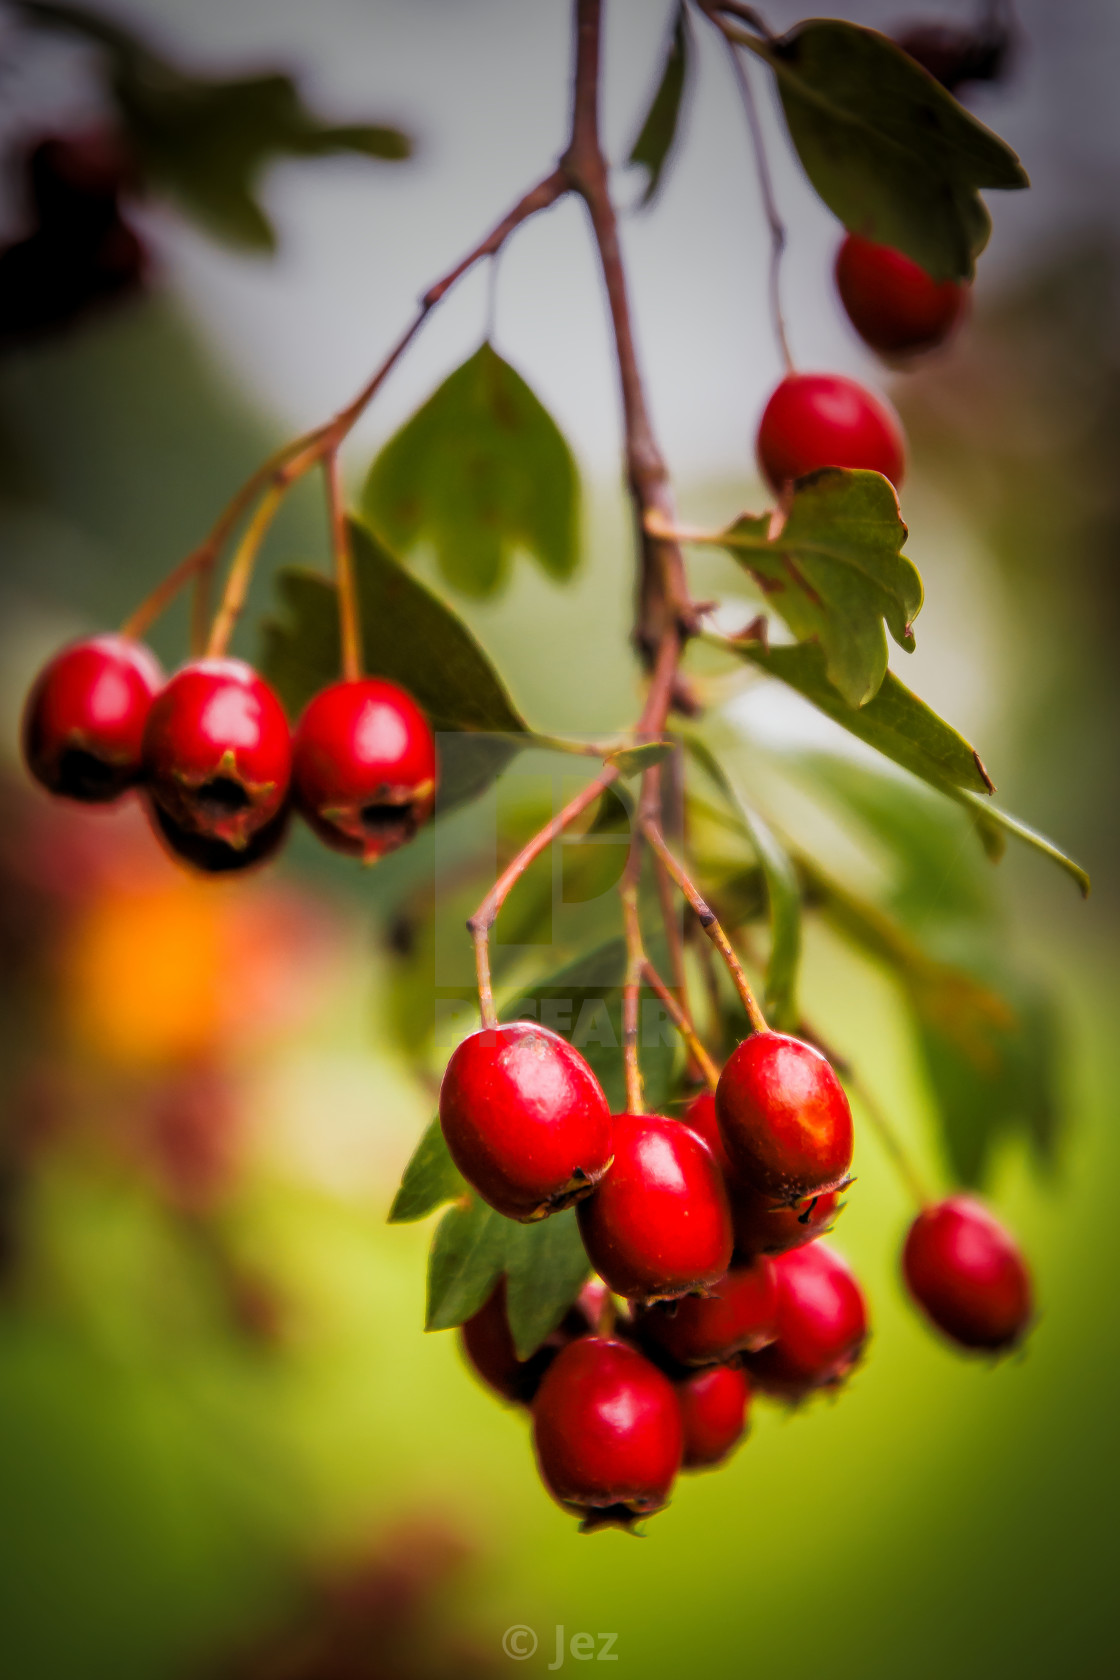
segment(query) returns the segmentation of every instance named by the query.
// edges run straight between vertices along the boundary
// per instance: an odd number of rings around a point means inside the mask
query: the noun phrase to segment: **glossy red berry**
[[[755,1254],[778,1255],[813,1241],[830,1230],[845,1204],[841,1190],[828,1190],[805,1198],[791,1206],[780,1206],[738,1180],[731,1195],[732,1213],[737,1253],[744,1257]]]
[[[712,1468],[724,1462],[746,1433],[750,1386],[744,1371],[738,1366],[718,1365],[691,1373],[675,1385],[684,1428],[684,1450],[682,1468],[693,1471]]]
[[[172,857],[203,874],[214,875],[241,873],[260,867],[277,855],[286,839],[290,821],[290,806],[285,805],[275,817],[251,835],[246,843],[238,848],[221,839],[182,828],[154,801],[148,801],[148,813],[154,832]]]
[[[709,1147],[690,1127],[662,1116],[623,1114],[613,1116],[613,1165],[594,1195],[579,1205],[578,1220],[590,1263],[614,1293],[638,1300],[671,1299],[713,1286],[726,1273],[732,1254],[731,1218],[722,1175]]]
[[[585,1528],[607,1523],[630,1524],[635,1518],[655,1512],[666,1504],[683,1455],[683,1427],[679,1403],[671,1381],[632,1346],[618,1339],[594,1336],[576,1339],[559,1353],[544,1377],[533,1406],[534,1443],[540,1475],[553,1498],[566,1509],[585,1518]]]
[[[815,1047],[788,1035],[768,1031],[756,1033],[736,1047],[721,1073],[716,1094],[716,1108],[721,1134],[735,1171],[761,1194],[787,1206],[844,1183],[851,1163],[854,1139],[851,1113],[844,1091],[827,1059]]]
[[[870,347],[888,355],[903,355],[929,349],[943,342],[960,320],[967,300],[967,287],[953,280],[937,282],[902,252],[850,233],[839,247],[835,270],[838,291],[852,325]]]
[[[1032,1314],[1032,1289],[1028,1268],[1012,1237],[983,1205],[974,1198],[960,1194],[924,1210],[910,1227],[903,1253],[903,1270],[908,1290],[936,1326],[955,1342],[968,1349],[1002,1350],[1016,1345],[1029,1327]]]
[[[612,1124],[607,1101],[589,1065],[578,1051],[557,1034],[530,1021],[519,1021],[474,1033],[457,1047],[448,1064],[440,1090],[439,1110],[444,1139],[457,1168],[489,1204],[508,1218],[529,1222],[559,1210],[589,1193],[603,1176],[612,1154]]]
[[[311,699],[295,730],[293,745],[293,788],[300,811],[327,844],[371,862],[409,841],[433,812],[437,775],[434,735],[423,712],[404,690],[381,677],[336,683]]]
[[[145,646],[121,635],[108,634],[72,644],[56,655],[39,675],[27,699],[22,724],[23,751],[31,773],[50,793],[89,803],[111,802],[140,779],[142,740],[151,704],[164,679],[157,661]]]
[[[840,1384],[858,1361],[867,1335],[867,1312],[862,1290],[848,1264],[830,1247],[819,1241],[779,1256],[773,1261],[778,1286],[777,1340],[747,1361],[756,1385],[787,1400],[799,1400],[818,1388]]]
[[[757,453],[760,468],[773,489],[779,490],[789,482],[826,467],[866,469],[880,472],[896,487],[902,483],[905,469],[905,442],[899,418],[886,402],[855,381],[839,374],[788,374],[774,390],[764,410],[757,438]]]
[[[291,734],[281,704],[269,685],[244,661],[226,658],[205,658],[184,667],[173,676],[151,706],[143,738],[144,771],[152,796],[176,828],[223,842],[237,851],[246,848],[252,836],[278,816],[287,798],[291,770]]]
[[[638,1319],[638,1335],[643,1342],[649,1343],[681,1365],[702,1365],[722,1361],[741,1351],[758,1351],[776,1336],[777,1286],[772,1262],[763,1255],[746,1265],[732,1266],[705,1296],[689,1296],[665,1306],[654,1306]]]

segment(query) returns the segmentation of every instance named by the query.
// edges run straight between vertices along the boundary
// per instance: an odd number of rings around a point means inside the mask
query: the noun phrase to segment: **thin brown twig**
[[[663,1004],[681,1035],[709,1088],[714,1092],[719,1078],[719,1070],[704,1046],[689,1015],[681,1006],[648,957],[644,961],[642,976],[645,984],[653,990]]]
[[[323,459],[331,542],[334,559],[339,623],[341,670],[344,681],[356,681],[361,677],[363,666],[362,634],[352,554],[346,516],[339,450],[334,447]]]
[[[743,1005],[753,1031],[767,1031],[767,1023],[735,951],[714,914],[692,881],[666,844],[656,823],[647,817],[643,823],[646,838],[653,849],[663,860],[670,875],[693,909],[703,929],[724,960]]]
[[[627,1111],[634,1114],[644,1113],[643,1088],[638,1045],[641,982],[646,959],[642,939],[638,903],[643,845],[640,824],[634,823],[627,862],[619,888],[626,950],[626,966],[623,986],[621,1016]]]

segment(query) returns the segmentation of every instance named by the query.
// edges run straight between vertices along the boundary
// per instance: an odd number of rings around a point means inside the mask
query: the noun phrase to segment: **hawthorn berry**
[[[290,806],[285,804],[274,818],[253,833],[240,849],[219,838],[185,829],[178,824],[154,801],[148,801],[148,813],[154,832],[170,855],[204,874],[213,875],[244,872],[263,865],[277,854],[286,839],[290,820]]]
[[[967,289],[960,281],[936,281],[904,253],[855,234],[848,234],[838,250],[835,268],[836,283],[843,305],[856,331],[871,348],[889,355],[903,355],[933,348],[944,341],[961,319],[967,299]]]
[[[792,1401],[802,1399],[815,1390],[841,1383],[858,1361],[867,1335],[867,1311],[862,1291],[849,1265],[825,1243],[817,1241],[776,1257],[773,1262],[777,1280],[776,1341],[747,1359],[753,1381],[766,1391]]]
[[[367,864],[408,842],[432,813],[437,775],[434,735],[423,712],[409,694],[388,680],[374,677],[336,683],[317,694],[307,706],[296,727],[293,740],[293,790],[300,811],[319,836],[333,848],[361,856]]]
[[[269,685],[246,662],[225,657],[201,659],[179,669],[152,703],[144,733],[143,764],[151,795],[177,829],[217,840],[237,850],[246,848],[252,836],[278,816],[287,798],[291,770],[291,738],[283,708]]]
[[[612,1125],[608,1103],[589,1065],[576,1049],[552,1030],[524,1020],[478,1031],[460,1043],[450,1059],[441,1084],[439,1111],[444,1138],[457,1168],[487,1202],[508,1218],[530,1222],[559,1210],[590,1193],[606,1171],[612,1154]]]
[[[882,399],[849,377],[839,375],[790,373],[776,387],[764,409],[757,437],[757,457],[763,475],[775,491],[810,473],[829,467],[867,469],[882,473],[897,489],[905,473],[905,443],[900,421],[892,408]]]
[[[145,646],[119,634],[107,634],[74,643],[55,656],[36,679],[25,706],[22,725],[23,752],[31,773],[49,792],[87,803],[110,803],[141,778],[142,738],[152,702],[164,679],[157,660]]]
[[[638,1301],[666,1300],[709,1288],[726,1273],[732,1254],[731,1216],[721,1172],[708,1145],[685,1124],[662,1116],[623,1114],[612,1117],[614,1162],[596,1192],[579,1206],[577,1216],[585,1248],[592,1265],[613,1292]]]
[[[698,1470],[713,1468],[724,1462],[746,1433],[750,1386],[744,1371],[739,1366],[718,1365],[691,1373],[674,1385],[682,1416],[684,1435],[683,1470]]]
[[[925,1209],[911,1225],[903,1251],[903,1271],[908,1290],[935,1326],[958,1345],[968,1349],[1005,1350],[1017,1344],[1029,1327],[1032,1314],[1032,1288],[1028,1268],[1014,1240],[986,1207],[970,1196],[958,1195]]]
[[[827,1058],[812,1046],[785,1033],[757,1032],[737,1046],[720,1075],[715,1100],[721,1135],[735,1171],[762,1195],[788,1206],[821,1192],[841,1187],[847,1177],[853,1150],[853,1124],[847,1098]]]
[[[702,1365],[722,1361],[743,1350],[756,1351],[774,1339],[776,1333],[777,1287],[772,1262],[763,1255],[747,1264],[732,1267],[704,1296],[689,1296],[664,1306],[653,1306],[638,1319],[638,1336],[683,1365]]]
[[[630,1344],[615,1338],[589,1336],[572,1341],[555,1358],[545,1375],[533,1404],[534,1444],[540,1475],[552,1497],[567,1510],[583,1517],[585,1529],[608,1523],[629,1526],[636,1518],[654,1513],[665,1505],[683,1457],[682,1412],[671,1381]]]

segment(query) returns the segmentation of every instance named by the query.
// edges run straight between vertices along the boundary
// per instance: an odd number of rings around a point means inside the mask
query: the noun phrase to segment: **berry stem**
[[[244,605],[256,560],[268,530],[288,489],[290,480],[277,476],[262,496],[232,558],[223,595],[209,634],[206,651],[208,657],[221,657],[226,652],[233,629]]]
[[[691,1019],[647,957],[643,965],[642,978],[663,1004],[686,1043],[691,1055],[709,1088],[714,1092],[719,1078],[719,1070],[704,1046]]]
[[[753,1032],[767,1031],[767,1023],[737,956],[715,915],[666,844],[655,821],[651,817],[643,816],[642,823],[645,835],[654,852],[662,859],[669,874],[691,906],[705,932],[724,960],[743,1005]]]
[[[336,446],[324,457],[323,464],[331,538],[337,588],[342,676],[347,681],[356,681],[362,676],[363,662],[361,625],[352,554],[347,525],[339,451]]]
[[[640,993],[645,960],[638,905],[643,845],[641,827],[634,825],[627,861],[619,889],[626,949],[626,967],[622,997],[622,1032],[627,1111],[636,1115],[644,1113],[642,1076],[640,1070],[639,1037]]]

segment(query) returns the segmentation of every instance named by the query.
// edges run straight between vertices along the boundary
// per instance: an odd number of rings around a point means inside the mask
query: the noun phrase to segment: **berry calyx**
[[[235,850],[244,850],[253,835],[278,815],[287,797],[291,768],[291,736],[281,704],[269,685],[245,662],[229,658],[204,658],[179,669],[152,703],[144,734],[143,769],[153,798],[178,829],[223,842]]]
[[[732,1254],[731,1216],[721,1172],[708,1145],[686,1125],[663,1116],[623,1114],[613,1116],[613,1165],[593,1196],[580,1204],[578,1216],[582,1239],[592,1265],[613,1292],[639,1302],[671,1299],[714,1286],[727,1270]]]
[[[840,1188],[846,1180],[854,1145],[852,1117],[846,1096],[828,1060],[816,1048],[790,1035],[767,1031],[756,1033],[736,1047],[720,1075],[715,1102],[721,1134],[734,1170],[762,1195],[787,1206],[827,1190]]]
[[[530,1021],[518,1021],[474,1033],[458,1046],[447,1065],[440,1091],[439,1112],[444,1138],[457,1168],[491,1206],[508,1218],[530,1222],[566,1207],[592,1192],[611,1162],[612,1126],[608,1103],[590,1067],[581,1054],[557,1034]]]
[[[143,733],[151,705],[164,679],[157,660],[145,646],[119,634],[107,634],[74,643],[55,656],[37,677],[26,702],[22,723],[23,752],[31,774],[51,793],[86,803],[111,803],[140,779]]]
[[[757,457],[762,474],[776,492],[788,483],[825,467],[874,470],[884,475],[897,489],[905,473],[905,443],[901,423],[891,406],[856,381],[838,374],[790,374],[775,388],[763,412],[757,438]]]
[[[326,844],[372,862],[409,841],[433,812],[437,775],[434,736],[423,711],[403,689],[381,677],[338,682],[314,696],[297,724],[293,741],[293,790],[300,811]]]
[[[935,281],[916,263],[901,252],[854,234],[848,234],[838,250],[835,268],[836,283],[843,305],[856,331],[871,348],[889,355],[903,355],[930,349],[945,341],[962,316],[967,299],[967,288],[957,281]]]
[[[567,1510],[583,1517],[585,1530],[611,1523],[624,1526],[665,1506],[683,1456],[683,1424],[677,1396],[669,1379],[632,1346],[618,1339],[592,1336],[573,1341],[559,1353],[546,1373],[533,1405],[534,1446],[541,1478],[553,1498]]]
[[[176,860],[184,862],[202,874],[215,875],[246,872],[267,863],[279,852],[287,836],[291,811],[287,804],[267,823],[252,834],[244,845],[238,848],[221,839],[185,829],[178,824],[154,801],[148,801],[148,813],[153,830],[165,848]]]
[[[747,1265],[734,1266],[703,1296],[689,1296],[666,1307],[655,1306],[638,1319],[638,1334],[643,1342],[650,1343],[682,1365],[703,1365],[722,1361],[741,1351],[757,1351],[776,1338],[777,1285],[772,1262],[762,1255]]]
[[[925,1209],[912,1224],[903,1250],[903,1272],[909,1292],[936,1327],[952,1340],[966,1349],[999,1351],[1015,1347],[1029,1327],[1032,1314],[1032,1289],[1028,1268],[1013,1238],[984,1206],[972,1197],[959,1195]]]
[[[750,1386],[744,1371],[738,1366],[718,1365],[692,1373],[675,1384],[684,1430],[683,1469],[693,1471],[713,1468],[723,1463],[746,1433]]]
[[[779,1256],[773,1262],[777,1280],[776,1340],[758,1354],[747,1356],[751,1376],[760,1388],[794,1402],[821,1388],[840,1384],[860,1358],[868,1330],[866,1305],[861,1288],[848,1264],[830,1247],[819,1241]]]

